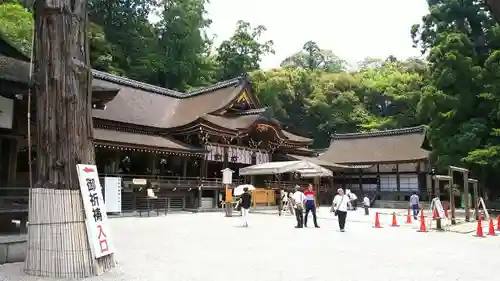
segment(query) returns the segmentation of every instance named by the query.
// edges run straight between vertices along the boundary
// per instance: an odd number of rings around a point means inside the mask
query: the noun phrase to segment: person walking
[[[351,206],[354,211],[357,210],[357,201],[358,199],[355,193],[351,192],[348,196],[351,203]]]
[[[249,210],[251,206],[252,197],[247,187],[243,188],[244,193],[240,196],[239,202],[241,209],[242,220],[243,222],[242,227],[248,227],[248,220]]]
[[[332,204],[332,209],[337,217],[338,217],[338,222],[341,233],[345,231],[345,226],[348,207],[350,205],[350,201],[348,196],[344,194],[344,190],[340,187],[337,191],[338,194],[334,197]]]
[[[413,212],[413,216],[416,221],[417,221],[420,208],[419,203],[419,197],[417,194],[417,192],[414,192],[411,196],[409,201],[410,205],[411,208]]]
[[[368,195],[365,194],[363,200],[364,210],[365,216],[368,216],[369,214],[370,203],[370,199],[369,199]]]
[[[296,228],[303,228],[304,222],[303,212],[304,208],[304,203],[306,199],[305,194],[300,191],[300,187],[296,185],[294,194],[292,195],[292,199],[294,207],[297,223]]]
[[[308,184],[308,188],[304,193],[304,194],[306,198],[305,210],[304,221],[304,227],[307,227],[308,216],[309,212],[311,212],[313,216],[313,220],[315,228],[320,228],[317,222],[316,209],[316,201],[315,199],[316,195],[314,191],[313,190],[312,184]]]

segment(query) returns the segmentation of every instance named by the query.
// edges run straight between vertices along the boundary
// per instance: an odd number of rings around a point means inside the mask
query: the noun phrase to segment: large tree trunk
[[[92,258],[86,231],[82,200],[76,169],[77,164],[94,164],[94,156],[92,137],[91,70],[89,66],[89,57],[87,37],[87,0],[37,0],[35,4],[35,56],[36,60],[35,75],[36,84],[37,150],[37,181],[30,193],[28,237],[28,246],[24,270],[31,275],[51,277],[79,278],[99,274],[115,266],[113,254],[96,260]]]
[[[500,0],[486,0],[485,2],[487,6],[489,6],[490,9],[494,17],[497,21],[500,21]]]

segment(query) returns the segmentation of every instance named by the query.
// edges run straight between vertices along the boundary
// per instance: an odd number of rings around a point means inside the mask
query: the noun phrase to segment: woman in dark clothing
[[[251,205],[252,198],[248,188],[244,188],[244,193],[241,195],[239,205],[240,203],[242,218],[243,222],[242,227],[248,227],[248,216]]]

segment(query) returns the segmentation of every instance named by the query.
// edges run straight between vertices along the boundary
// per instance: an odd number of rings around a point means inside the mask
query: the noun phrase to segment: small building
[[[424,126],[382,131],[362,133],[337,134],[332,137],[330,146],[317,158],[324,162],[348,165],[355,169],[335,173],[334,182],[335,187],[343,187],[362,194],[367,193],[374,195],[379,200],[393,200],[397,201],[408,200],[413,192],[418,192],[423,199],[427,198],[430,179],[428,175],[429,167],[429,151],[422,148],[426,142],[426,132]]]

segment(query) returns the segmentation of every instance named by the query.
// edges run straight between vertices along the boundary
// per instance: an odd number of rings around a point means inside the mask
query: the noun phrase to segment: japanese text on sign
[[[96,166],[94,165],[77,165],[77,169],[79,178],[80,186],[86,217],[86,224],[90,247],[95,258],[99,258],[106,255],[113,253],[113,249],[110,237],[109,229],[106,227],[107,217],[105,205],[102,194],[102,189],[100,184]]]

